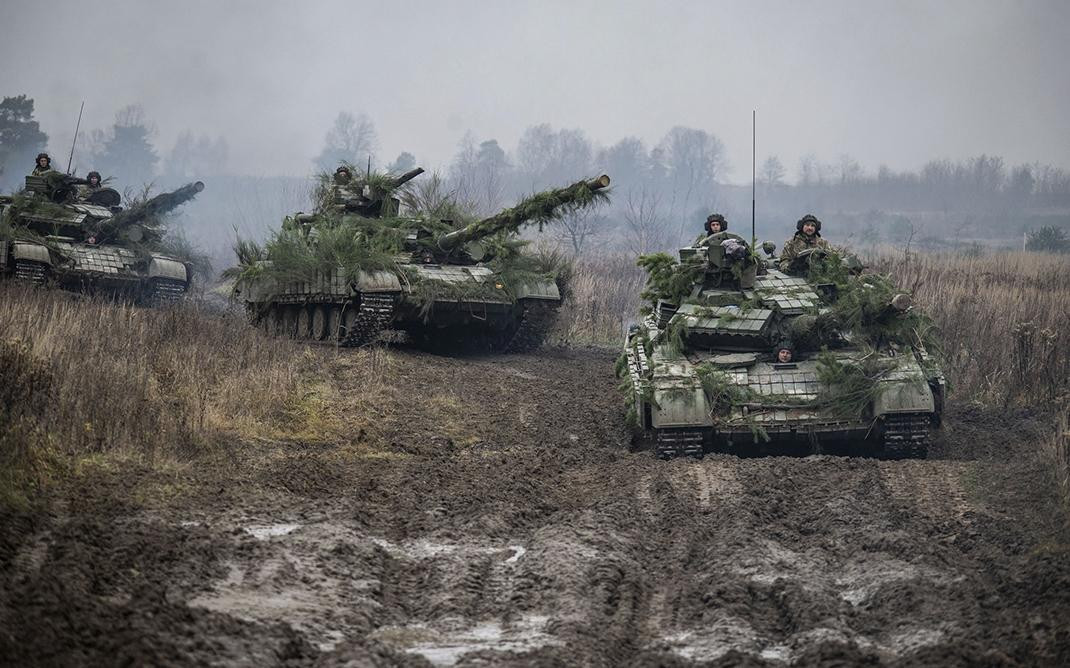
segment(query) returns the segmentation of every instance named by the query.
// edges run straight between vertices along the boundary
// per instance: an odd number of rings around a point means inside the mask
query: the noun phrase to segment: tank
[[[14,279],[37,285],[52,285],[80,292],[117,296],[145,304],[171,303],[182,298],[190,286],[191,268],[186,262],[159,251],[163,230],[157,218],[191,199],[205,187],[202,182],[191,183],[174,191],[163,193],[130,208],[120,207],[121,197],[113,188],[86,189],[87,181],[54,172],[38,176],[26,176],[26,189],[13,196],[0,197],[0,278]]]
[[[617,369],[627,393],[630,418],[640,440],[650,444],[660,458],[722,452],[742,455],[823,453],[901,458],[926,456],[932,431],[940,426],[945,389],[935,328],[885,276],[862,272],[857,260],[831,250],[807,259],[798,273],[779,272],[772,258],[773,244],[762,244],[770,258],[759,257],[741,237],[721,232],[679,252],[679,261],[663,253],[640,259],[649,274],[643,318],[628,330]]]
[[[333,183],[324,175],[315,212],[288,217],[264,247],[238,241],[239,266],[228,272],[253,319],[271,333],[302,339],[335,342],[345,346],[362,346],[374,342],[384,330],[404,331],[413,342],[426,347],[472,347],[518,351],[539,347],[553,324],[562,299],[560,277],[553,266],[540,266],[537,257],[524,252],[517,234],[524,225],[546,223],[567,212],[603,202],[610,180],[608,175],[532,195],[512,207],[482,220],[468,220],[462,215],[443,215],[442,211],[401,216],[400,188],[424,171],[420,167],[399,176],[369,173],[350,182]]]

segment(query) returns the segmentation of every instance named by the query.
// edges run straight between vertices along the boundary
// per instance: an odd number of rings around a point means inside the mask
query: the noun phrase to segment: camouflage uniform
[[[812,236],[808,236],[800,231],[795,234],[792,238],[785,243],[778,262],[778,266],[781,271],[787,272],[798,255],[803,251],[816,248],[826,249],[827,250],[831,249],[831,245],[816,232]]]

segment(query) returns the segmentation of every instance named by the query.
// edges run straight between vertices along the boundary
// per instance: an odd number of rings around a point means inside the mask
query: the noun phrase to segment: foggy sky
[[[674,124],[701,128],[716,134],[726,144],[733,183],[750,181],[751,109],[758,109],[758,158],[777,153],[793,179],[800,156],[814,152],[825,162],[849,152],[870,171],[883,163],[895,169],[916,169],[933,157],[959,159],[983,153],[1003,155],[1011,164],[1035,160],[1070,168],[1070,2],[1043,0],[1024,2],[600,2],[540,0],[536,2],[371,2],[167,1],[30,2],[4,0],[0,33],[0,95],[28,94],[36,100],[37,118],[51,138],[50,151],[67,156],[80,100],[87,100],[83,130],[108,127],[119,107],[139,102],[158,129],[154,142],[164,158],[183,129],[228,139],[231,171],[252,174],[307,174],[333,120],[340,110],[367,113],[378,129],[381,164],[408,150],[427,168],[445,167],[465,130],[511,150],[524,129],[537,122],[584,130],[593,141],[606,146],[633,134],[653,146]]]

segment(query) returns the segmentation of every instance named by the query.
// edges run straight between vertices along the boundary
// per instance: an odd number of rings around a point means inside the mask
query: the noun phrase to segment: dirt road
[[[0,557],[0,663],[11,665],[607,665],[1065,665],[1070,662],[1070,560],[1066,543],[1037,510],[1035,467],[1015,444],[1036,436],[1026,415],[1008,424],[975,411],[953,410],[934,460],[894,462],[826,457],[657,461],[649,452],[630,452],[610,351],[575,350],[458,360],[405,350],[360,357],[344,352],[331,362],[336,389],[358,393],[369,361],[386,366],[396,411],[352,408],[353,435],[343,443],[246,443],[174,473],[139,467],[95,471],[71,486],[52,517],[25,524],[21,542]],[[166,504],[138,491],[174,489]],[[374,437],[382,443],[372,451],[361,444]]]

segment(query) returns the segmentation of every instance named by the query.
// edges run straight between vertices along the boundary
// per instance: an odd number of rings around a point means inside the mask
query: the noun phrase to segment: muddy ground
[[[543,354],[457,359],[398,349],[371,356],[343,351],[329,361],[335,388],[359,394],[368,360],[387,366],[395,411],[352,408],[353,432],[339,442],[237,442],[180,469],[102,465],[66,485],[47,516],[8,517],[0,553],[0,665],[212,665],[271,666],[398,665],[1065,665],[1070,664],[1070,548],[1051,510],[1040,466],[1031,455],[1046,423],[1021,412],[1006,417],[993,409],[954,407],[932,460],[898,462],[828,457],[657,461],[649,452],[631,452],[609,350],[551,350]]]

